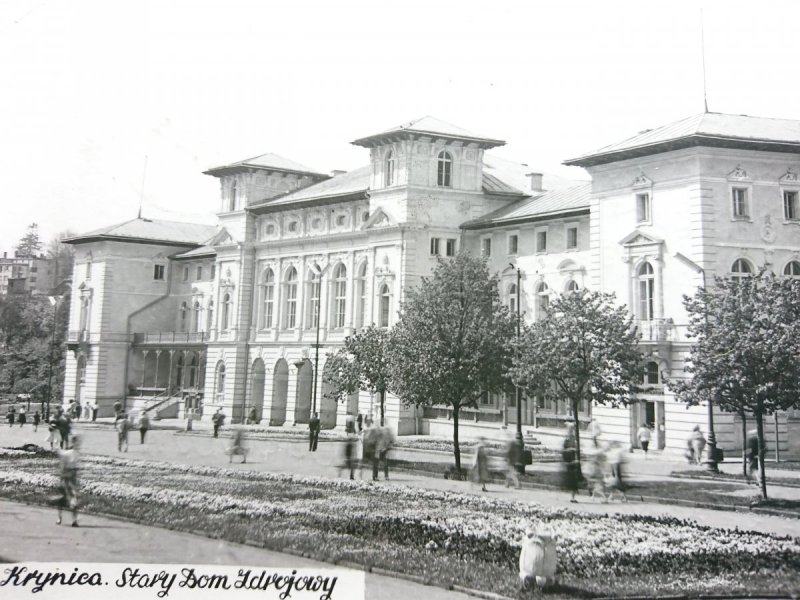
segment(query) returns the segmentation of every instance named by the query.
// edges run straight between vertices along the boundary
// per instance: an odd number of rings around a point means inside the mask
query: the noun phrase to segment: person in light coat
[[[521,543],[521,549],[519,561],[519,571],[520,583],[523,590],[529,589],[534,583],[540,589],[549,584],[554,583],[557,569],[557,559],[555,542],[550,536],[538,534],[533,530],[532,526],[528,525],[525,530],[525,535]]]
[[[488,452],[485,439],[479,436],[475,452],[475,456],[472,471],[472,481],[481,485],[482,492],[488,491],[486,487],[486,483],[489,479]]]

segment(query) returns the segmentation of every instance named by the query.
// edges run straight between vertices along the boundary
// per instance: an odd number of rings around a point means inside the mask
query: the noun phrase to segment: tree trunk
[[[385,410],[385,399],[386,391],[382,389],[379,394],[380,414],[380,426],[383,427],[385,426],[384,422]]]
[[[453,406],[453,430],[454,450],[455,464],[457,472],[461,475],[461,462],[459,442],[459,430],[458,426],[459,420],[459,406]]]
[[[763,422],[763,410],[759,401],[759,405],[755,415],[757,423],[757,431],[759,448],[758,459],[760,478],[760,482],[762,497],[765,501],[767,498],[766,477],[764,465],[765,451],[765,446]]]
[[[579,417],[578,413],[579,401],[575,399],[571,399],[574,422],[576,447],[576,458],[578,465],[578,475],[582,478],[580,439]]]
[[[742,421],[742,438],[743,442],[742,453],[742,459],[743,475],[747,478],[747,468],[748,464],[747,451],[747,426],[746,415],[743,409],[740,414]]]

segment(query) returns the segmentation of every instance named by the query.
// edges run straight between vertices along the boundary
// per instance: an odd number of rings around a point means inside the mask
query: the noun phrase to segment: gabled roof
[[[702,113],[650,130],[646,130],[632,137],[573,159],[565,161],[565,165],[592,166],[689,147],[704,146],[788,152],[800,152],[800,121],[714,113]]]
[[[469,221],[460,226],[465,229],[480,229],[499,226],[508,225],[530,221],[588,212],[591,189],[591,183],[585,183],[580,185],[546,192],[513,202],[504,207],[475,220]]]
[[[488,148],[505,145],[505,141],[495,139],[473,133],[459,127],[430,116],[426,116],[398,126],[377,134],[354,140],[352,144],[370,148],[391,140],[404,139],[415,139],[421,137],[441,138],[466,143],[473,143],[484,148]]]
[[[268,170],[289,173],[305,174],[320,178],[326,178],[330,176],[273,153],[267,153],[259,156],[246,159],[226,165],[212,168],[203,173],[218,177],[254,169]]]
[[[218,230],[217,226],[173,221],[137,218],[129,221],[96,230],[69,238],[63,240],[64,243],[75,244],[104,240],[122,241],[136,243],[149,243],[165,245],[198,246],[203,245],[215,235]]]

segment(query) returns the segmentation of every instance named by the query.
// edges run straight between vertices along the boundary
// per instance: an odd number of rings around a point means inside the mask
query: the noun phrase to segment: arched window
[[[209,300],[207,309],[206,330],[209,331],[213,328],[214,320],[214,304],[213,300]]]
[[[653,361],[651,361],[646,364],[645,369],[643,376],[643,384],[655,385],[660,383],[659,367],[657,363]]]
[[[217,405],[222,405],[224,401],[225,384],[226,374],[226,368],[224,362],[220,361],[217,365],[215,376],[215,400]]]
[[[437,185],[440,187],[452,187],[452,156],[446,151],[441,151],[438,156],[437,163]]]
[[[738,280],[742,278],[747,277],[753,274],[753,269],[750,263],[746,259],[739,259],[735,260],[731,268],[731,279]]]
[[[308,317],[306,321],[311,328],[316,328],[319,323],[319,317],[321,293],[321,275],[317,275],[312,269],[309,274],[309,290],[307,308],[308,306]]]
[[[232,311],[232,298],[230,293],[225,293],[222,300],[220,329],[224,331],[229,329],[231,325]]]
[[[579,291],[579,287],[576,281],[571,279],[567,282],[567,283],[565,287],[565,293],[569,294],[572,293]]]
[[[537,315],[537,319],[546,319],[549,308],[549,288],[546,283],[540,282],[536,289]]]
[[[380,327],[389,327],[390,303],[390,293],[388,284],[383,284],[380,289],[380,293],[379,304],[380,308],[379,323]]]
[[[800,261],[794,260],[786,264],[783,273],[784,275],[794,277],[800,277]]]
[[[341,263],[335,268],[333,277],[334,307],[334,328],[342,328],[345,326],[346,304],[347,272],[346,267]]]
[[[261,329],[267,329],[271,328],[273,323],[274,303],[274,295],[275,279],[273,269],[268,269],[264,272],[262,287],[262,308]]]
[[[200,332],[200,327],[201,319],[200,321],[201,313],[201,306],[199,301],[195,301],[193,307],[193,317],[192,328],[193,332]]]
[[[638,318],[643,321],[652,321],[654,318],[654,271],[649,262],[645,262],[639,267],[637,276],[638,310]]]
[[[180,307],[180,311],[179,332],[187,332],[187,319],[188,307],[186,302],[182,302]]]
[[[367,263],[365,262],[360,265],[356,281],[356,294],[357,298],[356,319],[356,327],[364,327],[368,320],[366,315],[367,305],[367,281],[366,277]]]
[[[509,310],[512,315],[517,315],[518,297],[518,292],[516,284],[511,284],[508,291],[509,297]]]
[[[395,166],[395,162],[393,153],[390,149],[386,154],[385,163],[385,186],[388,187],[394,185]]]
[[[296,327],[297,309],[297,271],[294,267],[290,267],[286,274],[285,281],[285,328],[292,329]]]
[[[236,210],[237,196],[237,182],[233,181],[231,185],[229,204],[229,211],[233,211]]]

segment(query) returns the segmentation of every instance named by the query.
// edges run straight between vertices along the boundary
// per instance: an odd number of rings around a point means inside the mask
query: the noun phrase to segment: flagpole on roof
[[[709,112],[708,108],[707,97],[706,71],[705,58],[704,28],[703,9],[701,7],[700,11],[701,25],[701,54],[703,73],[703,88],[704,110],[707,114]]]
[[[140,200],[139,209],[137,217],[138,219],[142,219],[142,208],[144,196],[145,182],[147,166],[147,160],[148,158],[146,154],[144,158],[144,163],[142,181],[140,195]]]

